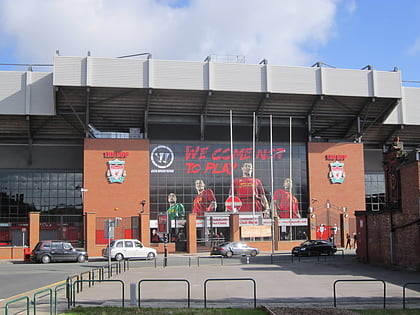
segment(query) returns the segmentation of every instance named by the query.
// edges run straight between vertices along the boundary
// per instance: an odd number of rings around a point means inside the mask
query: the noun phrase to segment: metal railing
[[[403,309],[406,309],[406,287],[410,285],[420,285],[420,282],[408,282],[403,285]]]
[[[121,283],[121,305],[124,309],[124,303],[125,289],[125,285],[123,280],[115,279],[104,279],[100,281],[103,282],[117,282]],[[74,288],[74,286],[80,282],[88,282],[93,280],[77,280],[73,283],[71,292],[73,293],[69,294],[72,296],[72,303],[73,307],[75,306],[76,302],[76,296]]]
[[[188,308],[190,308],[191,292],[191,286],[189,281],[185,279],[145,279],[139,281],[137,287],[138,285],[138,306],[140,309],[141,305],[141,284],[145,282],[185,282],[187,285],[187,298]]]
[[[334,301],[334,307],[336,307],[336,287],[337,283],[342,282],[381,282],[383,285],[383,307],[385,310],[386,306],[386,285],[385,281],[381,280],[369,279],[346,279],[342,280],[336,280],[333,285]]]
[[[53,290],[50,288],[44,290],[36,292],[33,297],[34,311],[34,315],[36,315],[37,305],[37,297],[42,294],[48,292],[48,293],[41,296],[42,297],[49,296],[49,304],[50,314],[52,315],[53,313]]]
[[[6,302],[5,309],[5,315],[8,315],[9,313],[9,306],[17,302],[24,300],[26,301],[26,314],[29,315],[30,313],[30,301],[29,297],[25,296],[11,301],[7,303]]]
[[[256,283],[254,279],[250,278],[217,278],[215,279],[209,279],[205,280],[204,285],[204,308],[207,308],[207,284],[208,282],[217,281],[252,281],[253,283],[253,292],[254,308],[256,308]]]

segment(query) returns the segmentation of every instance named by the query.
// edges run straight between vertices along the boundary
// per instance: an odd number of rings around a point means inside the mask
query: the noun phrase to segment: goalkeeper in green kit
[[[167,213],[170,220],[179,219],[184,219],[185,213],[185,209],[182,203],[177,203],[177,198],[175,194],[171,192],[168,196],[169,207],[167,211],[165,212]]]

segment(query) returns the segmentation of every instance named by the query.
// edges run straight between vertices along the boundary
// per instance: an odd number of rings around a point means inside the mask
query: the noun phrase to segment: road
[[[4,261],[0,263],[0,277],[1,281],[0,292],[0,300],[2,300],[29,291],[33,290],[65,280],[69,276],[76,275],[90,270],[99,266],[103,266],[107,262],[95,260],[81,264],[73,263],[59,263],[43,264],[25,263],[21,261],[12,262]]]
[[[70,276],[76,276],[94,269],[108,266],[108,261],[101,258],[91,258],[89,261],[81,264],[75,263],[61,263],[39,264],[20,261],[0,261],[0,278],[1,282],[0,291],[0,301],[18,295],[45,287],[65,280]],[[179,255],[170,255],[166,261],[167,266],[185,265],[201,263],[202,264],[214,263],[216,261],[221,264],[221,259],[215,258],[206,258],[207,253],[202,256],[198,255],[189,256]],[[158,255],[157,261],[130,261],[129,265],[134,268],[144,266],[162,266],[165,262],[163,255]],[[223,264],[230,264],[238,263],[238,258],[228,260],[224,259]]]

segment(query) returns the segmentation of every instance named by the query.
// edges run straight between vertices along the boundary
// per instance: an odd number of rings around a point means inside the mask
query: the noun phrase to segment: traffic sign
[[[242,201],[238,197],[234,196],[234,197],[231,196],[227,198],[225,202],[225,208],[230,211],[235,211],[233,210],[239,211],[242,205]]]

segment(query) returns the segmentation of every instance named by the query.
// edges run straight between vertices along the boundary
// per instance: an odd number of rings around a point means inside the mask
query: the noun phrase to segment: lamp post
[[[111,220],[108,220],[108,278],[110,278],[111,259],[111,250],[110,246],[111,232]]]

